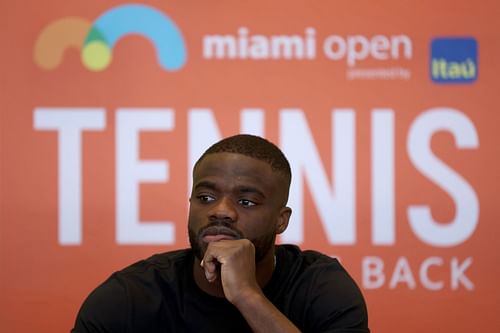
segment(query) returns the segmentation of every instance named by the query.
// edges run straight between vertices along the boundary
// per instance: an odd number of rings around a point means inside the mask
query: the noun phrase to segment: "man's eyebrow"
[[[254,193],[264,198],[266,197],[264,193],[262,191],[255,187],[249,186],[239,186],[236,190],[237,192],[242,193]]]
[[[215,183],[214,182],[206,181],[201,181],[197,183],[196,183],[194,187],[196,189],[202,187],[215,190],[217,188]]]
[[[243,185],[242,185],[235,188],[233,192],[240,193],[254,193],[264,198],[267,196],[262,192],[262,191],[257,188],[253,186]],[[204,180],[206,181],[201,181],[197,183],[194,185],[194,189],[205,188],[212,190],[217,190],[217,186],[214,182],[208,181]]]

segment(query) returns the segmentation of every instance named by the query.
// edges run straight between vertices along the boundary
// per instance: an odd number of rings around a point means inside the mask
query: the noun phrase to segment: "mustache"
[[[232,223],[225,220],[212,220],[210,223],[202,227],[198,232],[198,237],[202,237],[208,234],[225,234],[233,236],[238,239],[244,238],[242,232],[235,228]]]

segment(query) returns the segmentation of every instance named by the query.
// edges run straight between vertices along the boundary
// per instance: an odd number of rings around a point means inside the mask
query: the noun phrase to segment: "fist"
[[[203,259],[201,263],[208,281],[213,282],[219,278],[222,285],[225,297],[233,303],[244,294],[255,291],[260,293],[260,288],[257,282],[256,278],[255,249],[253,244],[248,239],[241,239],[237,240],[222,240],[209,243]]]

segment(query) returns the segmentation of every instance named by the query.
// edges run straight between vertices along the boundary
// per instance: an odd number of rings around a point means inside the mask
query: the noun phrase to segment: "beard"
[[[196,257],[201,261],[205,254],[208,244],[202,240],[203,236],[203,232],[207,229],[211,227],[224,227],[230,229],[234,232],[239,235],[239,239],[247,238],[242,234],[242,232],[234,228],[232,224],[224,221],[214,221],[201,228],[197,233],[191,228],[188,225],[188,233],[190,245],[193,252]],[[256,263],[260,262],[265,256],[272,248],[275,244],[276,234],[270,233],[254,239],[248,239],[253,243],[255,250],[255,259]]]

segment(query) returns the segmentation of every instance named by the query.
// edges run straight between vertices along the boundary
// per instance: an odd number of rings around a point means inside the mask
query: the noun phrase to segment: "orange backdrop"
[[[68,332],[84,297],[112,272],[148,255],[187,246],[186,220],[191,166],[202,150],[220,137],[240,132],[261,134],[280,145],[289,157],[295,175],[290,204],[294,210],[292,225],[279,241],[297,243],[339,257],[362,288],[369,307],[370,325],[374,332],[500,332],[500,307],[498,245],[499,221],[497,172],[500,168],[498,87],[500,44],[498,21],[500,5],[493,1],[404,2],[400,1],[262,1],[244,2],[146,1],[134,4],[121,1],[69,1],[2,2],[1,111],[0,332]]]

